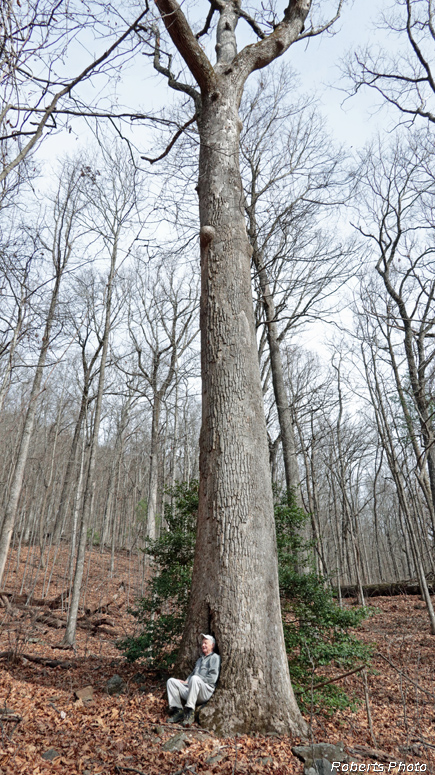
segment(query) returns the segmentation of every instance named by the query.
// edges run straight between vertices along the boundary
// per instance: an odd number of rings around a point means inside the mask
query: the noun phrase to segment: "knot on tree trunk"
[[[215,228],[209,225],[203,225],[200,230],[200,244],[203,249],[207,247],[211,243],[215,236]]]

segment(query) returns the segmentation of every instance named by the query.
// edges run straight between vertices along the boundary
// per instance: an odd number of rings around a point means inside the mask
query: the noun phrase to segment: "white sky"
[[[347,52],[374,41],[373,23],[387,0],[345,0],[342,16],[336,25],[334,34],[324,34],[295,45],[282,57],[300,74],[303,90],[309,94],[316,93],[331,130],[338,141],[347,145],[361,147],[380,126],[386,126],[387,112],[373,113],[374,93],[368,90],[348,100],[341,87],[340,62]],[[115,88],[119,102],[130,109],[151,113],[174,100],[174,92],[164,85],[164,78],[155,74],[148,57],[135,56],[132,64],[123,68],[116,83],[113,78],[110,86]],[[87,130],[84,122],[76,119],[72,125],[72,134],[53,135],[49,142],[50,148],[41,146],[40,158],[52,158],[59,153],[73,152],[81,142],[86,143]],[[245,22],[241,20],[238,27],[239,48],[253,39]],[[79,70],[89,61],[91,54],[80,47],[75,52],[81,56],[71,63]],[[94,79],[88,87],[90,99],[94,101],[102,81]],[[194,7],[195,14],[207,9],[208,3],[203,0]],[[147,131],[143,129],[136,134],[143,134],[145,152]],[[214,41],[209,41],[209,48],[214,47]]]
[[[379,131],[385,131],[394,124],[394,117],[385,109],[375,110],[374,93],[368,89],[351,98],[346,98],[340,71],[341,62],[347,53],[378,39],[388,46],[392,45],[385,33],[374,33],[374,23],[387,0],[345,0],[342,16],[336,26],[336,34],[327,34],[295,44],[282,58],[300,74],[302,91],[318,99],[330,132],[338,142],[355,151],[360,148]],[[174,100],[174,92],[166,86],[162,77],[154,73],[149,58],[136,55],[131,65],[121,71],[116,87],[119,102],[130,109],[151,113]],[[74,153],[82,146],[93,142],[93,138],[84,121],[78,119],[73,122],[71,133],[56,134],[42,144],[38,154],[48,172],[58,156]],[[332,335],[329,327],[319,324],[310,327],[302,338],[303,345],[325,355],[324,340]],[[138,125],[134,137],[142,153],[152,155],[149,130],[143,126]],[[245,22],[241,20],[238,27],[239,47],[252,40],[251,33]],[[208,4],[205,0],[200,0],[194,7],[193,14],[205,14]],[[351,313],[344,311],[341,319],[351,325]],[[87,52],[77,65],[80,69],[88,62]],[[94,100],[96,91],[91,83],[88,87]],[[215,41],[210,41],[209,46],[211,51]]]

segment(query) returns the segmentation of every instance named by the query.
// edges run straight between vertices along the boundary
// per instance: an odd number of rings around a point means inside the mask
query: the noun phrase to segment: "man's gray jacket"
[[[198,659],[195,665],[193,672],[189,675],[188,680],[195,675],[201,677],[204,682],[210,686],[214,687],[219,676],[220,663],[220,659],[219,655],[213,652],[207,656],[203,656]]]

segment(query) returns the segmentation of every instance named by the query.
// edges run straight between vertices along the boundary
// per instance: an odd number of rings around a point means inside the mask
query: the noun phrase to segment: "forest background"
[[[26,566],[21,591],[28,591],[43,577],[43,595],[48,595],[53,567],[45,561],[51,547],[69,546],[50,557],[67,559],[64,571],[72,590],[64,646],[74,643],[86,551],[110,552],[110,573],[114,572],[116,552],[124,550],[147,577],[143,543],[166,528],[163,517],[168,485],[197,478],[200,408],[198,313],[197,131],[183,90],[168,104],[151,85],[171,79],[173,66],[164,33],[158,58],[155,29],[133,2],[126,20],[117,4],[86,7],[10,2],[3,9],[1,144],[3,164],[0,218],[0,387],[1,488],[0,577],[6,586],[22,547],[33,546],[39,563]],[[248,235],[252,249],[252,290],[273,483],[280,489],[292,488],[310,518],[308,537],[314,540],[316,569],[333,588],[356,584],[363,603],[365,584],[417,577],[425,596],[432,633],[435,619],[426,578],[434,572],[435,478],[433,411],[433,212],[432,75],[430,54],[434,36],[430,3],[410,0],[374,8],[371,4],[344,6],[342,21],[318,38],[301,40],[283,60],[251,77],[243,97],[240,154]],[[243,46],[256,31],[249,20],[239,39]]]

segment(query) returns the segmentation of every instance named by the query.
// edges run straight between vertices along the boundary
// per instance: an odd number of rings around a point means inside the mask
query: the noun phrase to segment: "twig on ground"
[[[430,743],[426,740],[425,739],[420,737],[413,738],[413,740],[415,740],[432,749],[435,749],[435,745],[434,745]]]
[[[396,666],[395,666],[393,662],[380,652],[375,653],[386,661],[389,665],[405,679],[416,687],[421,691],[431,697],[431,698],[435,699],[435,695],[431,692],[422,687],[422,686],[412,679],[405,673]]]
[[[365,668],[362,672],[362,676],[364,688],[365,703],[366,707],[368,723],[372,741],[375,747],[377,743],[373,728],[371,712],[370,708],[368,688],[367,675],[367,671]]]
[[[128,767],[124,767],[119,765],[115,765],[115,770],[119,772],[124,771],[133,772],[138,774],[139,775],[147,775],[143,771],[135,768]]]
[[[313,685],[312,688],[314,690],[330,684],[355,673],[362,671],[366,666],[363,664],[358,667],[337,676],[333,678],[323,681]]]
[[[0,720],[1,722],[5,721],[9,721],[16,722],[18,723],[22,721],[22,717],[18,714],[11,712],[10,712],[6,709],[2,708],[4,709],[0,709]]]
[[[384,751],[379,750],[375,750],[365,746],[359,746],[357,745],[352,747],[346,745],[346,750],[350,753],[356,755],[362,755],[380,762],[391,762],[391,755]]]

